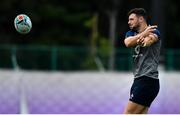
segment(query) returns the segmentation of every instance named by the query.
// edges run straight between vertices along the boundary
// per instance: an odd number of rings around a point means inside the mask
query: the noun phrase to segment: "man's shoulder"
[[[158,36],[159,39],[160,37],[160,33],[159,29],[156,29],[152,32]]]
[[[130,30],[126,32],[126,37],[133,36],[135,35],[135,31],[131,30]]]

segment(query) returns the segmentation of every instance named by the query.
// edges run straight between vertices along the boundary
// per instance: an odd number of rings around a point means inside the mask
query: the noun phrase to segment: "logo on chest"
[[[143,56],[143,54],[141,52],[141,47],[142,46],[138,45],[134,48],[134,51],[133,58],[137,58]]]

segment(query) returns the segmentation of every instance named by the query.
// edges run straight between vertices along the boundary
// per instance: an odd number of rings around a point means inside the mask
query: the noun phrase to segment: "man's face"
[[[130,29],[135,30],[137,30],[139,27],[140,25],[139,21],[139,17],[135,14],[133,13],[129,15],[128,24]]]

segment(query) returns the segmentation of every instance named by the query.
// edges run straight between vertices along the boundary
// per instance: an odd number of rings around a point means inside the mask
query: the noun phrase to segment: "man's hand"
[[[157,41],[157,35],[156,35],[152,33],[157,27],[156,25],[152,25],[154,26],[149,26],[141,33],[139,38],[137,40],[137,44],[140,45],[145,46],[143,47],[149,46],[156,41]]]
[[[142,43],[142,46],[145,47],[149,46],[154,43],[158,40],[158,36],[155,34],[151,33],[149,36],[145,37]]]
[[[144,41],[145,37],[141,36],[140,36],[138,40],[137,38],[137,43],[138,45],[142,45],[142,44]]]
[[[141,36],[146,37],[147,36],[154,31],[157,27],[157,25],[152,25],[154,26],[148,26],[141,34]]]

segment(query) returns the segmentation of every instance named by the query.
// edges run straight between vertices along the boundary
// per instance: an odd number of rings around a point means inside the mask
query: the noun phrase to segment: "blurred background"
[[[160,64],[159,69],[160,71],[161,89],[159,94],[152,106],[149,113],[180,113],[178,106],[180,106],[180,99],[178,90],[180,78],[180,45],[178,44],[180,41],[180,24],[179,20],[180,10],[178,0],[151,0],[147,1],[141,0],[55,0],[1,0],[0,9],[1,14],[0,21],[0,98],[0,113],[79,113],[100,113],[117,114],[122,112],[129,98],[129,92],[133,79],[131,54],[132,56],[132,49],[126,48],[123,42],[125,34],[129,29],[127,23],[128,19],[127,14],[130,9],[137,7],[142,7],[147,10],[149,19],[149,24],[157,24],[161,34],[162,43]],[[31,18],[32,24],[32,30],[26,35],[19,34],[14,27],[14,18],[19,14],[26,14]]]

